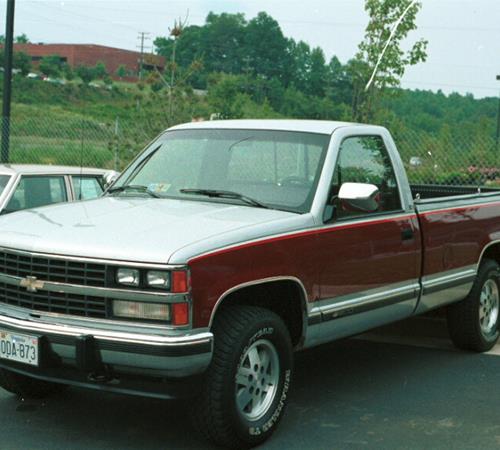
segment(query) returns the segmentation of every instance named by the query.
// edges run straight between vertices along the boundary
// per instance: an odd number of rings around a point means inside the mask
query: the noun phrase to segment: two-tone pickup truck
[[[165,398],[195,395],[193,410],[196,425],[212,442],[229,447],[255,446],[269,437],[282,417],[292,385],[293,352],[446,306],[451,339],[460,348],[477,351],[490,350],[499,334],[500,193],[442,186],[410,186],[390,133],[382,127],[318,121],[218,121],[183,125],[168,129],[134,160],[103,198],[79,203],[51,206],[0,218],[0,385],[20,396],[42,396],[68,385]]]

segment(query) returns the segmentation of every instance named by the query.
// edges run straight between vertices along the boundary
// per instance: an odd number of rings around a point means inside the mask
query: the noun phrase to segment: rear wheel
[[[499,338],[500,332],[500,267],[495,261],[485,260],[480,266],[473,288],[465,300],[449,307],[447,312],[448,326],[451,338],[456,346],[462,349],[480,352],[488,351],[495,345]]]
[[[293,355],[290,336],[281,318],[271,311],[259,307],[247,306],[225,308],[218,316],[214,325],[215,345],[212,362],[208,370],[201,395],[195,405],[193,413],[196,427],[207,438],[218,445],[233,448],[245,448],[258,445],[271,436],[284,412],[291,380]]]
[[[64,390],[67,386],[65,385],[47,382],[39,380],[4,369],[0,369],[0,387],[22,398],[31,398],[35,399],[44,398],[50,395]]]

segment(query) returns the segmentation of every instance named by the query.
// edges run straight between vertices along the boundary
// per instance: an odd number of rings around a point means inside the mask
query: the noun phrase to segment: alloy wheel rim
[[[484,284],[480,294],[479,318],[481,330],[485,335],[488,335],[495,331],[497,326],[500,308],[500,297],[497,283],[492,279],[488,279]]]
[[[276,396],[280,377],[280,367],[278,353],[275,347],[270,341],[264,340],[258,340],[248,347],[243,356],[236,372],[236,403],[239,413],[246,419],[250,421],[256,421],[263,417],[269,410]]]

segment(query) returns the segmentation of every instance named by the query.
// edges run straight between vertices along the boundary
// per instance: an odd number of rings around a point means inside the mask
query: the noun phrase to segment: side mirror
[[[104,183],[104,189],[105,191],[109,189],[114,183],[117,179],[119,177],[120,173],[112,170],[107,172],[106,172],[103,177]]]
[[[339,191],[338,198],[342,205],[346,210],[358,212],[366,212],[368,213],[378,211],[380,204],[380,196],[379,190],[375,185],[360,183],[343,183]]]

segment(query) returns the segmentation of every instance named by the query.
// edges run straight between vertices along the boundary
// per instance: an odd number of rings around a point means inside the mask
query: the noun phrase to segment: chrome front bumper
[[[45,343],[41,353],[47,352],[62,366],[69,366],[81,371],[90,371],[92,364],[111,368],[114,372],[166,378],[181,378],[202,373],[208,366],[212,358],[213,344],[213,334],[207,331],[194,332],[185,334],[169,335],[138,332],[113,331],[91,326],[92,322],[87,322],[84,326],[55,323],[38,319],[17,318],[0,311],[0,330],[29,334],[42,338]],[[0,365],[5,366],[8,361],[0,360]]]

